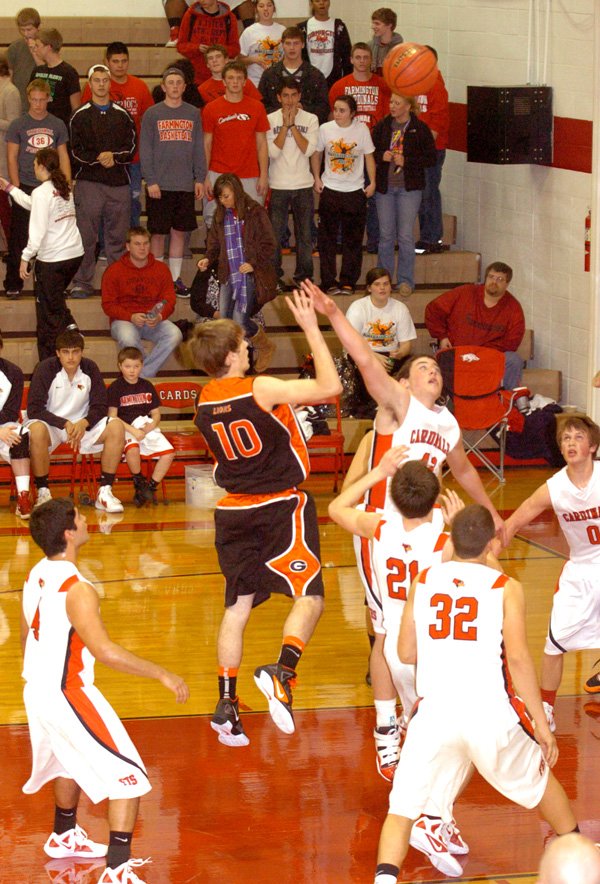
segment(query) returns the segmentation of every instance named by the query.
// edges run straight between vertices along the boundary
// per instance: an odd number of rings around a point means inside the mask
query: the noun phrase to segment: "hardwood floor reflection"
[[[244,662],[238,682],[250,747],[234,750],[220,746],[208,723],[216,701],[215,640],[223,605],[223,583],[214,549],[211,511],[185,507],[182,484],[169,491],[173,504],[140,510],[127,506],[123,519],[111,519],[85,508],[92,536],[81,557],[81,568],[102,595],[102,615],[114,640],[184,675],[193,693],[187,707],[178,707],[160,685],[97,667],[97,682],[126,723],[148,767],[154,790],[144,799],[133,854],[154,858],[140,873],[151,884],[224,881],[304,884],[372,881],[377,840],[387,801],[387,785],[377,776],[373,754],[371,692],[365,682],[368,648],[364,627],[364,604],[349,537],[326,518],[331,478],[317,476],[308,484],[317,496],[327,603],[319,628],[301,662],[295,697],[297,733],[287,738],[273,725],[251,675],[256,665],[276,660],[288,603],[279,597],[255,610],[246,633]],[[78,869],[58,879],[55,869],[45,869],[42,847],[52,821],[51,789],[27,798],[19,791],[28,774],[29,748],[21,695],[19,629],[21,587],[28,570],[41,556],[24,527],[3,505],[0,514],[0,748],[4,760],[4,801],[1,808],[0,882],[96,882],[101,870]],[[533,881],[546,833],[534,814],[516,809],[475,777],[456,809],[461,828],[471,848],[462,880]],[[592,651],[568,655],[556,713],[561,753],[557,771],[575,805],[583,831],[600,841],[600,828],[595,822],[595,775],[600,759],[600,704],[582,694],[582,685],[596,656]],[[529,640],[537,662],[541,655],[552,594],[566,551],[554,520],[546,517],[525,531],[502,557],[507,571],[522,581],[527,591]],[[509,471],[508,484],[493,495],[498,509],[509,512],[550,473],[538,470]],[[420,854],[410,851],[402,880],[427,882],[443,880]],[[107,837],[103,806],[92,807],[85,801],[79,821],[95,840]]]

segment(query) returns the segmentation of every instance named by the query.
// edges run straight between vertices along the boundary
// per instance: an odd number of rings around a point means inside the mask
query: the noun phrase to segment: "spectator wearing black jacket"
[[[62,443],[66,443],[74,450],[86,454],[102,452],[100,486],[95,504],[97,509],[107,512],[122,512],[122,503],[112,494],[112,487],[125,443],[124,426],[120,420],[108,418],[107,390],[97,364],[83,356],[84,337],[77,330],[66,330],[56,338],[56,355],[40,362],[33,373],[28,397],[26,426],[30,439],[31,465],[37,491],[36,507],[52,498],[48,485],[50,454]]]
[[[378,265],[388,270],[393,280],[395,269],[395,246],[398,245],[397,290],[402,297],[409,297],[414,288],[414,265],[415,259],[413,230],[425,185],[425,168],[435,165],[437,158],[434,139],[428,126],[416,118],[416,99],[392,94],[390,101],[390,113],[375,126],[371,134],[375,148],[376,178],[376,203],[380,229]]]
[[[302,109],[317,116],[320,124],[327,121],[330,113],[327,81],[321,72],[307,61],[302,60],[302,53],[304,46],[304,37],[299,27],[289,27],[283,32],[281,42],[284,54],[283,60],[266,69],[260,80],[259,88],[268,114],[280,109],[278,97],[282,78],[292,77],[300,86]]]
[[[302,55],[303,59],[319,69],[326,77],[328,89],[338,80],[352,72],[351,55],[351,42],[348,30],[344,22],[340,19],[330,17],[330,0],[310,0],[312,17],[299,23],[298,28],[302,32],[305,44]]]
[[[91,66],[88,75],[92,98],[75,112],[71,120],[71,146],[74,165],[74,178],[77,183],[74,193],[78,224],[84,247],[84,258],[74,279],[70,297],[87,298],[93,291],[93,280],[96,261],[96,247],[101,223],[103,228],[104,246],[108,265],[113,263],[122,256],[130,217],[130,179],[128,167],[135,153],[136,143],[135,122],[126,110],[110,100],[111,73],[104,64]]]

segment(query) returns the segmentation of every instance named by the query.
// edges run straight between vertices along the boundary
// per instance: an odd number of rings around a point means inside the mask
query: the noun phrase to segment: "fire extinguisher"
[[[584,271],[589,273],[590,269],[591,237],[591,211],[589,208],[585,220],[584,252]]]

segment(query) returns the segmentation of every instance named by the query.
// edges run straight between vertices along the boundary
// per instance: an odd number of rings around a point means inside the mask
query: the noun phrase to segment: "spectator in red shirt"
[[[185,13],[180,26],[177,47],[179,53],[189,58],[194,66],[196,83],[200,85],[211,76],[206,63],[205,54],[209,46],[218,43],[225,46],[229,57],[233,59],[240,54],[237,21],[228,5],[220,0],[196,0]]]
[[[358,107],[356,119],[366,124],[371,131],[375,124],[384,118],[388,110],[391,94],[388,86],[381,76],[371,71],[372,55],[370,46],[364,42],[358,42],[353,45],[351,53],[352,73],[334,83],[329,92],[329,101],[332,112],[335,100],[341,95],[350,93],[355,99]],[[367,219],[366,223],[367,241],[367,252],[374,254],[378,252],[379,234],[379,226],[375,198],[371,196],[367,203]]]
[[[131,199],[131,210],[130,225],[134,227],[140,224],[141,205],[140,200],[142,178],[139,151],[141,120],[146,110],[154,104],[148,88],[144,81],[128,73],[129,61],[128,47],[123,42],[115,41],[107,46],[105,57],[110,74],[110,99],[128,111],[135,123],[137,148],[129,168]],[[82,105],[91,99],[91,90],[87,82],[82,95]]]
[[[205,55],[206,63],[211,73],[211,77],[198,86],[199,95],[205,105],[211,101],[225,94],[225,85],[222,74],[228,59],[227,50],[219,43],[208,47]],[[258,101],[262,101],[262,95],[251,80],[246,79],[243,90],[243,94]]]
[[[244,191],[262,205],[268,190],[268,148],[266,134],[270,127],[264,106],[260,102],[245,96],[243,90],[247,76],[245,64],[238,62],[228,62],[223,71],[223,80],[225,84],[225,95],[209,103],[202,111],[204,143],[208,172],[205,183],[205,195],[204,220],[209,227],[215,210],[212,187],[218,176],[224,173],[232,173],[240,178]]]
[[[437,160],[435,165],[426,169],[426,181],[419,213],[420,236],[415,248],[420,252],[427,253],[442,251],[443,220],[441,195],[439,189],[448,141],[449,121],[449,107],[448,94],[442,74],[438,70],[438,78],[429,92],[418,96],[417,101],[420,112],[420,120],[428,125],[435,140]],[[427,46],[435,55],[437,60],[437,52],[433,47]]]
[[[507,289],[512,277],[512,268],[503,262],[494,262],[486,268],[484,283],[479,285],[469,284],[460,286],[444,293],[427,304],[425,315],[425,323],[432,337],[438,339],[441,349],[458,346],[478,345],[498,350],[505,353],[505,372],[502,387],[511,390],[521,385],[523,361],[516,351],[522,341],[525,329],[524,315],[520,303]]]
[[[132,227],[127,234],[125,254],[105,271],[102,278],[102,307],[111,322],[111,335],[120,349],[127,347],[136,347],[143,352],[142,340],[150,340],[153,344],[152,352],[144,357],[142,377],[154,377],[171,353],[182,341],[182,335],[178,327],[168,319],[175,307],[176,298],[170,271],[166,265],[154,258],[150,251],[151,234],[143,227]]]

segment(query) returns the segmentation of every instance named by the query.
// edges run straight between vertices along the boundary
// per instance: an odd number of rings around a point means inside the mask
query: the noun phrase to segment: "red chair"
[[[335,405],[336,427],[328,434],[315,434],[307,441],[308,454],[333,455],[334,469],[334,478],[333,491],[337,492],[339,475],[345,476],[344,441],[344,436],[342,430],[342,420],[340,398],[336,396],[325,399],[318,403],[312,403],[312,407],[318,407],[322,405]]]
[[[437,353],[437,358],[443,377],[445,390],[452,400],[449,405],[462,431],[476,431],[476,439],[464,437],[466,451],[472,454],[503,483],[506,440],[510,413],[513,407],[515,396],[514,391],[503,391],[502,384],[504,369],[504,353],[490,348],[477,346],[463,346],[442,350]],[[499,466],[495,465],[482,448],[483,443],[492,437],[499,447]]]

